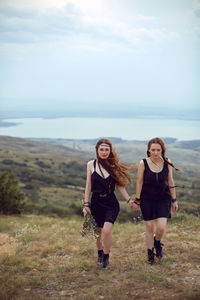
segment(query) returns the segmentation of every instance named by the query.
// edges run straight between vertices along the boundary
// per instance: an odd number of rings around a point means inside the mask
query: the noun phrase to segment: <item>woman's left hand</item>
[[[83,211],[84,218],[86,216],[88,212],[90,215],[91,213],[91,211],[89,207],[84,207],[82,211]]]
[[[172,205],[172,210],[173,212],[177,212],[178,210],[178,203],[176,202],[175,201]]]
[[[138,209],[139,207],[139,205],[135,204],[133,200],[131,200],[129,204],[129,205],[134,211]]]
[[[130,200],[128,204],[132,209],[133,206],[133,202],[134,204],[133,200]]]

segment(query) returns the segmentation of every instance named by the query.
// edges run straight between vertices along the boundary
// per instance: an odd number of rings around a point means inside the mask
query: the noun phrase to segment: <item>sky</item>
[[[0,0],[0,103],[1,111],[32,111],[76,109],[83,110],[88,107],[97,112],[101,108],[127,107],[127,110],[137,108],[152,108],[156,111],[162,108],[170,111],[184,109],[195,112],[200,110],[199,96],[200,92],[199,76],[200,70],[199,58],[200,48],[200,0],[66,0]]]

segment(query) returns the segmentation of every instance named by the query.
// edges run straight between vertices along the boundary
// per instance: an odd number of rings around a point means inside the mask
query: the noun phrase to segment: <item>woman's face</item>
[[[149,150],[150,157],[155,159],[161,157],[162,155],[162,150],[161,145],[156,143],[152,143]]]
[[[103,144],[99,146],[98,149],[98,156],[102,159],[107,159],[109,157],[110,153],[110,146],[105,144]]]

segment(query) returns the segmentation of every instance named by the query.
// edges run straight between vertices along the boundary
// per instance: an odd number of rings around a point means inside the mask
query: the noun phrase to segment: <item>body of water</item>
[[[19,123],[15,126],[7,127],[0,127],[0,135],[4,135],[16,137],[31,138],[54,138],[77,139],[89,139],[103,137],[120,137],[127,140],[148,140],[154,137],[173,137],[182,140],[187,140],[200,139],[200,121],[181,120],[159,119],[139,119],[101,118],[70,118],[45,119],[39,118],[15,119],[9,119],[4,121]]]

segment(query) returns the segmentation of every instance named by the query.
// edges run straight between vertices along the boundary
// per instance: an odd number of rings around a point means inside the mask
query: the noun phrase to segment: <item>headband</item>
[[[111,146],[105,143],[102,143],[98,146],[102,146],[109,147]]]

